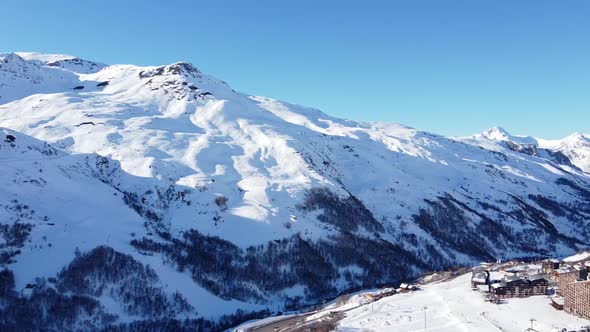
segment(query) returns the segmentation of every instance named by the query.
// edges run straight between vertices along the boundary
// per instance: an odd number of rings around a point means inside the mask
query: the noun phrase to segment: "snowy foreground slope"
[[[55,329],[137,329],[155,324],[186,328],[220,329],[250,318],[313,304],[350,290],[400,282],[428,270],[498,259],[567,255],[588,248],[590,205],[588,138],[580,134],[558,143],[512,136],[498,128],[474,137],[452,139],[393,124],[355,122],[334,118],[317,110],[236,92],[226,83],[203,73],[187,62],[157,67],[106,65],[69,56],[28,53],[0,54],[0,128],[0,183],[0,261],[3,281],[14,279],[14,286],[1,288],[6,327],[28,322]],[[13,321],[27,312],[47,311],[51,304],[69,302],[67,316],[49,326],[42,314],[34,320]]]
[[[521,332],[531,327],[530,319],[536,319],[533,323],[536,331],[543,332],[558,332],[565,328],[569,331],[577,330],[590,325],[590,321],[576,317],[562,311],[558,311],[549,305],[550,300],[545,296],[535,296],[527,298],[518,298],[508,299],[499,305],[484,301],[482,294],[471,290],[470,281],[471,274],[469,273],[450,281],[428,285],[421,291],[387,297],[376,302],[362,306],[347,312],[345,318],[339,322],[337,331],[395,331],[399,332],[422,331],[426,325],[426,331],[439,332],[473,331],[484,332],[495,332],[499,331],[514,332]]]

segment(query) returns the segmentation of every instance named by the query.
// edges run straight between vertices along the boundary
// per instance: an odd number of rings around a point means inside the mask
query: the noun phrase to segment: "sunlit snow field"
[[[516,332],[521,332],[531,326],[530,318],[534,318],[534,328],[540,332],[559,331],[563,328],[572,329],[590,325],[590,321],[578,318],[562,311],[558,311],[549,305],[549,299],[545,296],[537,296],[519,299],[507,299],[500,305],[484,302],[481,294],[470,289],[470,274],[466,274],[451,281],[428,285],[421,291],[391,296],[355,309],[348,312],[345,319],[340,322],[338,331],[394,331],[398,332],[421,331],[428,331],[451,332],[460,331],[495,332],[499,331]]]

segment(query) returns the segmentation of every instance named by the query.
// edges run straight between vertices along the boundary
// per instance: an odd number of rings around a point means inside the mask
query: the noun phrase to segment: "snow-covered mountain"
[[[590,136],[577,133],[575,133],[561,140],[547,141],[541,141],[541,146],[551,150],[558,151],[562,153],[569,158],[572,163],[584,171],[590,174]]]
[[[557,140],[549,140],[525,136],[520,136],[512,135],[504,129],[500,127],[494,127],[480,134],[464,138],[458,138],[459,140],[484,147],[494,149],[494,144],[499,144],[512,150],[556,161],[557,163],[574,166],[587,173],[590,173],[590,139],[588,135],[584,135],[580,133],[574,133],[563,139]]]
[[[489,260],[519,257],[567,255],[589,247],[590,177],[584,172],[589,140],[582,136],[582,144],[550,146],[515,140],[502,131],[454,140],[396,124],[368,123],[337,119],[316,110],[267,98],[238,93],[222,81],[205,74],[187,62],[155,67],[105,65],[73,57],[28,53],[0,54],[0,126],[3,130],[0,142],[1,191],[0,276],[8,286],[0,287],[2,327],[31,324],[57,330],[76,329],[137,330],[166,325],[172,329],[222,329],[246,319],[315,303],[352,289],[399,282],[428,270]],[[64,318],[54,319],[25,313],[45,312],[67,302]]]

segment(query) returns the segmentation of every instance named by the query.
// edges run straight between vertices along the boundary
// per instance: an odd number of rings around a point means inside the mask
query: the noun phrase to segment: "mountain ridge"
[[[528,136],[518,136],[512,135],[507,131],[500,127],[494,127],[479,134],[469,137],[456,138],[459,140],[472,144],[486,147],[484,140],[495,141],[505,145],[510,144],[509,148],[519,150],[529,154],[534,153],[539,153],[532,151],[538,149],[545,150],[551,154],[559,154],[563,162],[564,158],[569,159],[571,165],[574,165],[586,173],[590,172],[590,136],[577,132],[571,134],[562,139],[550,140]],[[545,155],[545,158],[551,159],[553,157]]]
[[[5,225],[2,267],[14,274],[15,289],[34,283],[36,278],[56,281],[38,292],[71,291],[96,302],[94,329],[149,323],[146,313],[156,304],[141,302],[142,292],[119,296],[120,286],[129,281],[121,276],[99,277],[113,259],[131,270],[129,274],[161,295],[161,306],[182,326],[181,317],[193,320],[185,326],[215,329],[257,315],[300,308],[354,289],[399,282],[426,271],[490,260],[524,257],[564,256],[588,248],[590,209],[589,175],[578,165],[586,159],[578,147],[562,149],[519,141],[504,131],[508,140],[499,140],[480,135],[467,138],[449,138],[396,124],[370,123],[339,119],[313,109],[259,96],[249,96],[183,62],[163,66],[101,65],[83,60],[65,63],[57,56],[30,55],[30,59],[0,56],[0,127],[4,127],[0,151],[15,156],[2,160],[4,189],[0,193]],[[44,145],[61,157],[42,155],[33,161],[21,156]],[[67,286],[74,270],[82,273],[92,288]],[[104,311],[117,317],[107,323],[99,323]],[[37,261],[44,261],[44,269],[30,271]],[[38,212],[23,214],[23,205]],[[24,241],[11,241],[14,231]],[[48,259],[59,252],[59,263]],[[113,289],[105,296],[96,289]],[[70,211],[56,208],[66,203]]]

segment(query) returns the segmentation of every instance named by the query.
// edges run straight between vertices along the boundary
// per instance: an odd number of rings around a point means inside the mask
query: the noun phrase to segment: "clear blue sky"
[[[131,63],[145,65],[158,65],[183,60],[192,62],[202,70],[226,81],[237,90],[252,94],[263,95],[318,108],[334,116],[363,120],[396,122],[447,135],[467,135],[498,125],[514,133],[557,138],[575,131],[590,133],[590,0],[553,1],[534,0],[508,1],[476,0],[334,1],[222,0],[194,1],[124,1],[4,0],[0,8],[0,51],[33,51],[70,54],[107,63]]]

